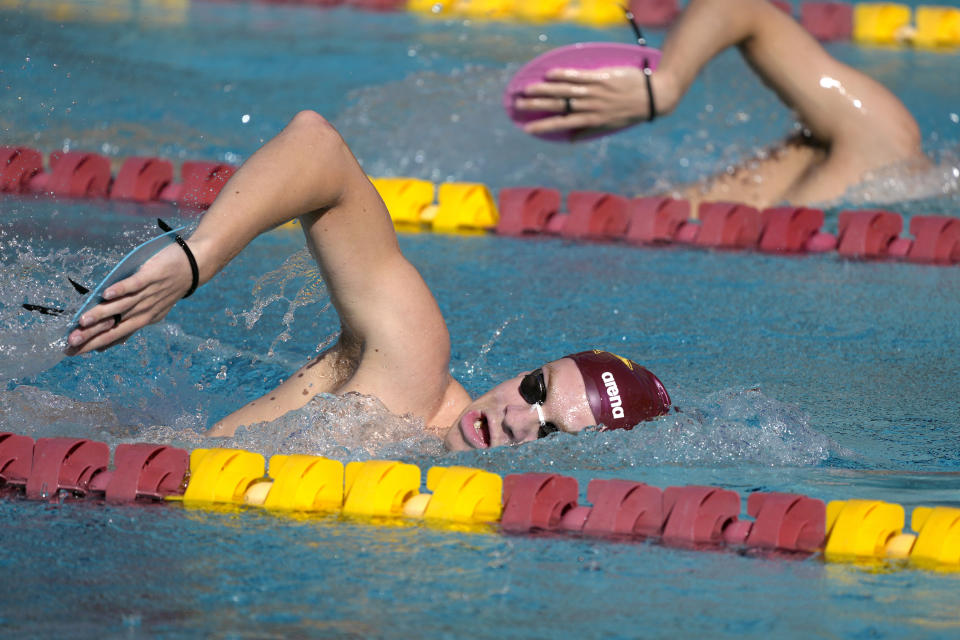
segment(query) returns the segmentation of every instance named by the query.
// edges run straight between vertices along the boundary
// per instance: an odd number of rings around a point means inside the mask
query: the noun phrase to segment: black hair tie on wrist
[[[644,57],[642,71],[644,75],[650,109],[649,116],[647,121],[651,122],[657,117],[657,113],[655,103],[652,87],[651,79],[653,71],[650,67],[648,60]],[[632,11],[627,7],[622,7],[625,13],[625,17],[633,30],[635,34],[638,46],[645,47],[647,43],[638,24]]]
[[[649,113],[648,122],[652,122],[657,116],[656,108],[652,86],[652,69],[650,68],[646,59],[644,59],[644,66],[642,70],[644,75],[649,103]]]
[[[199,271],[197,263],[193,254],[189,247],[179,234],[175,236],[176,243],[182,248],[186,255],[191,269],[192,281],[190,288],[183,297],[183,299],[190,297],[198,287],[199,281]],[[160,229],[167,233],[173,229],[158,217],[157,222]]]

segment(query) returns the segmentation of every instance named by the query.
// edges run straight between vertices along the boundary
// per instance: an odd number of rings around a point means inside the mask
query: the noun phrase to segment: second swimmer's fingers
[[[523,128],[525,132],[532,134],[540,134],[561,131],[566,131],[594,126],[598,124],[593,114],[581,113],[572,113],[574,114],[554,116],[543,118],[527,123]]]
[[[581,97],[588,94],[589,88],[584,85],[559,82],[539,82],[526,86],[522,95],[527,98],[536,97],[558,97],[562,98],[567,97]]]
[[[515,101],[514,106],[517,110],[524,111],[549,111],[563,113],[566,109],[566,100],[572,100],[572,98],[539,97],[537,98],[519,98]]]
[[[545,78],[550,81],[557,82],[563,82],[576,84],[587,83],[601,83],[620,75],[626,75],[640,71],[636,67],[619,66],[617,67],[607,67],[596,69],[559,68],[550,70],[545,74]]]

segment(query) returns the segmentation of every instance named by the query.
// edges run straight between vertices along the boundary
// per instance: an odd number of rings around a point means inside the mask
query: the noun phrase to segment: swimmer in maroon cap
[[[138,329],[162,320],[178,301],[209,281],[258,234],[298,218],[342,324],[340,339],[285,378],[277,387],[217,421],[207,435],[229,437],[241,426],[252,428],[303,407],[319,394],[357,393],[377,397],[392,414],[421,419],[425,430],[442,438],[449,449],[479,449],[530,442],[557,431],[575,433],[596,424],[606,428],[627,428],[666,412],[671,401],[656,376],[634,363],[604,351],[580,352],[555,360],[506,381],[474,400],[450,372],[450,335],[438,303],[417,269],[402,255],[391,218],[382,199],[339,135],[318,113],[301,112],[280,134],[251,156],[229,180],[190,236],[166,247],[141,266],[135,274],[104,289],[101,303],[85,311],[68,339],[68,354],[79,354],[120,345]]]
[[[667,413],[671,404],[670,397],[661,382],[652,372],[630,360],[606,351],[592,350],[566,356],[577,365],[584,381],[588,401],[595,419],[607,429],[631,429],[639,423]]]
[[[487,448],[530,441],[557,431],[576,433],[590,426],[599,425],[604,429],[630,429],[639,423],[667,413],[672,402],[661,381],[650,371],[630,360],[606,351],[593,350],[572,354],[500,384],[472,402],[463,412],[445,436],[445,445],[450,449]]]

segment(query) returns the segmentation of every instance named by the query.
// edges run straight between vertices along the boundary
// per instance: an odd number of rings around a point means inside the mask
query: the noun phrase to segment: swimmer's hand
[[[524,130],[531,134],[542,134],[574,130],[578,136],[620,129],[650,119],[651,112],[644,72],[636,67],[609,67],[592,70],[565,68],[551,70],[546,77],[546,81],[529,85],[524,91],[524,97],[516,99],[514,105],[517,110],[553,112],[557,114],[526,123]],[[674,84],[668,74],[656,72],[652,75],[651,80],[656,106],[656,116],[662,116],[674,109],[677,99]]]
[[[105,301],[88,310],[80,317],[77,328],[68,335],[68,346],[65,353],[71,356],[97,350],[101,351],[122,343],[131,335],[143,327],[161,321],[190,288],[192,281],[191,270],[182,250],[177,244],[171,244],[144,263],[135,274],[108,287],[102,294]]]

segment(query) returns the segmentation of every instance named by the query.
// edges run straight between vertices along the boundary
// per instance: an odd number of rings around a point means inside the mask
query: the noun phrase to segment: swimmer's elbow
[[[923,155],[922,135],[919,126],[911,115],[905,124],[903,132],[903,138],[904,152],[911,157],[914,157]]]
[[[214,424],[208,431],[203,434],[204,437],[212,438],[221,437],[232,437],[235,433],[239,425],[235,424],[232,425],[228,424],[224,421],[221,421]]]
[[[346,143],[332,124],[320,114],[310,109],[298,112],[285,128],[282,135],[291,137],[296,140],[296,147],[302,151],[296,158],[287,159],[301,173],[305,172],[309,175],[323,176],[327,184],[342,184],[348,174],[348,168],[354,166],[356,162]]]
[[[287,129],[295,133],[303,143],[322,151],[341,148],[346,148],[345,142],[332,124],[325,118],[314,110],[304,110],[297,113],[289,123]]]

